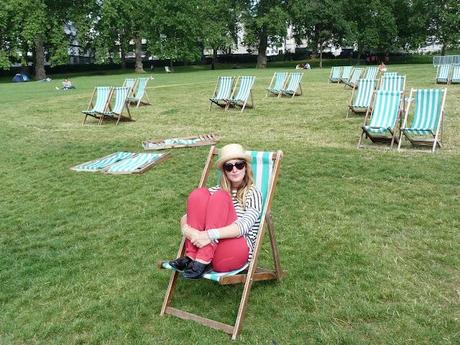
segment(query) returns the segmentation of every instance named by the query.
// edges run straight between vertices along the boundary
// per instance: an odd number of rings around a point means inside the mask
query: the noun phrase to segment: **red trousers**
[[[191,192],[187,200],[187,224],[195,229],[203,231],[210,229],[220,228],[232,224],[237,218],[230,193],[220,190],[211,195],[207,188],[198,188]],[[211,262],[215,272],[224,272],[234,270],[240,268],[248,261],[249,251],[246,241],[244,237],[220,239],[217,245],[213,243],[201,248],[196,247],[186,238],[185,245],[186,255],[190,258],[194,260],[198,259],[204,262]]]

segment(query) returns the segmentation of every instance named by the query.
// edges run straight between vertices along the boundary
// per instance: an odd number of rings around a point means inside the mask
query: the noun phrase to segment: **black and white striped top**
[[[246,240],[249,250],[249,262],[252,258],[260,223],[260,218],[262,211],[262,198],[261,193],[254,184],[248,192],[244,204],[244,208],[238,201],[236,197],[236,190],[231,193],[234,207],[238,218],[235,223],[238,227],[240,232],[240,236],[244,236]],[[209,187],[209,192],[213,193],[219,190],[221,186]]]

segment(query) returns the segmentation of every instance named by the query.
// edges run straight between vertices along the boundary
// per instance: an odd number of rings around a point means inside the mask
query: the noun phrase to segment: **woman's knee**
[[[215,202],[217,201],[223,203],[232,203],[232,199],[230,194],[227,192],[223,190],[218,190],[213,194],[211,195],[211,199]]]
[[[193,203],[199,201],[206,200],[209,198],[210,194],[207,188],[201,187],[203,188],[197,188],[192,191],[189,195],[187,200],[189,204],[191,202]]]

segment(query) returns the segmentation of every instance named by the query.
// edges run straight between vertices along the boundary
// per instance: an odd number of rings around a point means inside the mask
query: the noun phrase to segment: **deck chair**
[[[386,142],[391,141],[390,148],[392,148],[396,139],[397,142],[396,131],[397,121],[400,117],[401,114],[403,93],[399,91],[378,90],[374,93],[372,110],[368,109],[362,128],[362,132],[358,144],[358,148],[362,148],[362,142],[365,136],[375,143],[378,142]]]
[[[122,87],[126,87],[130,88],[129,97],[133,97],[134,96],[137,85],[138,80],[134,78],[126,78],[123,83]]]
[[[400,150],[403,138],[407,138],[413,146],[428,145],[432,146],[432,152],[435,152],[437,146],[441,149],[442,133],[442,124],[444,116],[444,107],[446,99],[447,89],[411,89],[408,106],[407,106],[402,126],[400,132],[398,147],[398,151]],[[415,102],[415,107],[412,120],[410,127],[408,126],[409,110],[413,99]]]
[[[436,83],[441,84],[448,84],[450,80],[450,75],[451,65],[446,64],[444,65],[440,65],[437,67],[436,82]]]
[[[143,173],[161,162],[168,157],[169,153],[137,153],[132,156],[119,161],[103,169],[103,172],[107,174],[139,174]]]
[[[232,340],[236,339],[241,330],[247,306],[252,285],[254,281],[271,280],[280,280],[285,273],[281,269],[278,249],[275,237],[274,227],[271,216],[271,204],[280,169],[280,165],[283,154],[281,151],[273,152],[262,152],[252,151],[250,153],[252,157],[252,165],[254,173],[254,179],[257,186],[262,193],[262,198],[263,206],[260,221],[260,226],[253,254],[253,258],[249,264],[247,269],[241,272],[236,273],[233,271],[223,275],[214,275],[211,271],[205,278],[216,281],[221,285],[243,283],[244,286],[236,318],[234,325],[230,325],[181,310],[171,306],[174,292],[178,281],[178,273],[175,271],[172,272],[160,315],[169,314],[187,320],[192,320],[209,327],[231,334]],[[257,263],[265,230],[267,228],[270,240],[273,258],[274,269],[270,270],[258,268]],[[213,159],[217,156],[218,150],[213,146],[210,150],[200,182],[199,187],[205,186],[209,175]],[[178,257],[185,254],[184,238],[179,246]],[[159,262],[159,267],[166,268],[165,262]]]
[[[357,114],[360,113],[366,113],[371,105],[372,96],[375,90],[377,82],[375,79],[359,79],[355,87],[353,88],[351,97],[349,103],[348,109],[346,117],[348,118],[350,111]]]
[[[344,83],[347,82],[349,80],[352,74],[353,67],[351,66],[344,66],[342,70],[342,74],[341,75],[339,83],[340,82]]]
[[[398,91],[405,91],[406,76],[386,76],[384,75],[381,79],[379,85],[379,90]]]
[[[108,110],[109,104],[111,98],[112,92],[112,87],[96,87],[93,92],[88,106],[88,110],[82,111],[83,114],[85,114],[82,124],[85,124],[87,117],[89,116],[97,118],[100,123],[101,113],[102,113]]]
[[[171,73],[172,71],[170,67],[168,66],[164,66],[165,72],[167,73]]]
[[[335,66],[331,68],[331,71],[329,77],[329,81],[333,83],[339,83],[342,73],[342,67],[338,66]]]
[[[149,105],[151,104],[147,94],[146,89],[149,78],[138,78],[138,84],[137,89],[134,96],[128,97],[128,101],[131,103],[135,103],[137,108],[138,108],[140,104]]]
[[[255,80],[255,76],[242,76],[237,78],[236,85],[233,91],[231,96],[227,100],[226,111],[230,107],[240,107],[242,113],[246,107],[252,108],[256,107],[253,100],[252,90]],[[251,98],[251,102],[248,103],[249,98]]]
[[[156,140],[149,140],[143,142],[143,146],[144,150],[161,150],[169,148],[176,148],[189,147],[209,145],[214,145],[218,142],[219,138],[214,134],[208,134],[204,135],[194,136],[180,138],[176,138]]]
[[[100,113],[100,124],[102,124],[104,118],[108,118],[117,119],[116,124],[117,126],[121,119],[122,120],[133,121],[129,108],[129,104],[127,101],[130,90],[129,87],[115,87],[112,91],[112,99],[114,96],[114,103],[113,107],[109,104],[109,109],[105,111]],[[127,114],[125,116],[125,110]]]
[[[378,68],[379,67],[368,67],[366,71],[366,73],[364,78],[367,79],[377,79],[377,75],[379,71]]]
[[[357,84],[357,83],[360,78],[363,71],[363,68],[354,68],[352,73],[349,79],[343,82],[345,83],[344,87],[350,86],[348,87],[354,88]]]
[[[266,97],[272,94],[278,96],[281,94],[281,91],[285,86],[289,74],[286,72],[275,72],[272,78],[269,87],[265,89],[267,90]]]
[[[451,78],[450,80],[451,84],[456,84],[460,83],[460,65],[453,65],[452,68],[452,73]]]
[[[70,168],[72,170],[80,172],[99,172],[111,165],[127,158],[129,158],[135,155],[135,153],[127,152],[116,152],[104,157],[83,163],[77,165]]]
[[[211,110],[212,105],[215,104],[223,108],[227,107],[227,99],[229,99],[232,93],[234,86],[235,78],[230,76],[219,76],[216,85],[213,95],[209,100],[210,102],[209,110]]]
[[[302,95],[301,80],[303,76],[303,73],[290,73],[289,80],[285,88],[281,90],[281,92],[278,97],[282,95],[286,96],[290,96],[292,98],[297,95]]]
[[[396,72],[384,72],[383,74],[383,78],[388,77],[394,77],[398,75],[398,73]]]

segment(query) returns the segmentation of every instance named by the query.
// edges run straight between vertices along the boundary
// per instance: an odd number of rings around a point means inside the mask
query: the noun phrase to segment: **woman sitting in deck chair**
[[[230,144],[223,147],[216,165],[222,172],[219,186],[209,188],[198,188],[191,192],[187,201],[187,214],[181,218],[181,231],[186,238],[185,247],[185,256],[169,262],[170,266],[179,271],[183,271],[183,277],[187,279],[200,279],[212,264],[213,271],[224,272],[235,270],[242,267],[251,259],[259,227],[262,208],[262,200],[261,193],[253,183],[253,176],[250,163],[251,158],[240,144]]]

